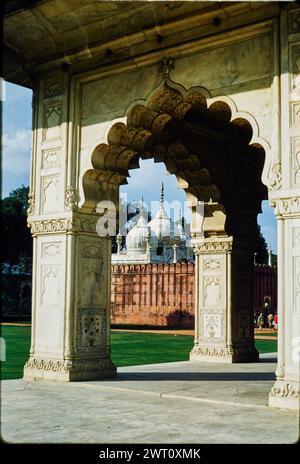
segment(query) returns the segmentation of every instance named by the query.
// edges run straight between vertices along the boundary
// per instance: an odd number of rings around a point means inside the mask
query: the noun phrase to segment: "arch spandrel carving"
[[[139,159],[154,158],[155,162],[164,162],[169,172],[175,174],[178,180],[178,184],[192,199],[205,202],[205,229],[209,235],[215,227],[215,233],[237,234],[243,210],[257,213],[261,211],[261,202],[266,196],[266,189],[260,180],[264,162],[264,151],[258,140],[258,132],[253,121],[243,117],[237,110],[234,104],[228,97],[212,99],[194,89],[186,90],[168,80],[146,100],[144,105],[140,103],[130,107],[126,123],[118,122],[110,128],[107,139],[108,143],[98,145],[91,156],[94,169],[86,172],[83,177],[83,185],[85,196],[84,211],[94,211],[98,202],[108,198],[117,202],[119,185],[126,184],[130,169],[139,168]],[[238,173],[241,166],[248,177],[262,184],[255,188],[245,180],[244,185],[240,182]],[[105,182],[105,186],[92,185]],[[236,205],[236,198],[241,198],[240,202]]]

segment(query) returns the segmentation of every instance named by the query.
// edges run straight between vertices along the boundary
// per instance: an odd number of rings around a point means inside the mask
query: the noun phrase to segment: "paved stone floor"
[[[177,443],[293,443],[299,439],[299,415],[293,411],[272,409],[267,406],[269,391],[274,382],[275,355],[263,355],[260,363],[244,364],[226,364],[187,362],[170,363],[120,368],[118,378],[113,380],[82,382],[64,384],[47,381],[39,382],[25,382],[21,380],[2,381],[1,434],[4,440],[13,443]]]

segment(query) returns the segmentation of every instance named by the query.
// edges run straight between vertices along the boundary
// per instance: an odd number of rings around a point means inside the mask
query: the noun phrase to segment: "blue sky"
[[[6,196],[13,190],[23,185],[29,185],[31,138],[31,101],[32,91],[25,88],[11,84],[5,82],[5,100],[3,104],[2,171],[2,197]],[[131,176],[127,186],[122,186],[121,193],[127,193],[128,201],[141,200],[142,194],[148,207],[153,202],[158,202],[152,205],[152,210],[154,214],[159,202],[161,182],[165,187],[165,201],[172,202],[178,200],[183,204],[185,200],[185,194],[183,190],[177,188],[177,181],[174,175],[168,175],[163,163],[155,163],[151,160],[140,161],[140,169],[130,171]],[[258,215],[258,222],[261,226],[263,234],[268,244],[276,254],[277,245],[276,222],[272,208],[268,205],[268,201],[264,201],[262,206],[263,214]],[[174,215],[171,210],[171,217],[177,216],[177,211]]]

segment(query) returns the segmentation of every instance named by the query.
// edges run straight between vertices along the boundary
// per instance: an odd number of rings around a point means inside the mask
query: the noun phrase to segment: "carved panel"
[[[81,257],[84,258],[95,258],[93,259],[101,258],[102,256],[102,247],[100,243],[98,244],[97,244],[94,242],[90,242],[83,245],[82,246],[81,253]]]
[[[48,140],[56,139],[60,137],[60,126],[62,122],[62,106],[61,102],[56,104],[44,106],[44,110],[43,137],[43,141]]]
[[[300,103],[299,101],[291,104],[291,121],[292,125],[300,125]]]
[[[61,162],[60,155],[60,150],[58,149],[52,149],[50,150],[43,150],[42,153],[42,169],[49,169],[56,168],[60,167]]]
[[[50,176],[48,177],[44,177],[42,181],[42,212],[51,212],[56,211],[58,207],[59,193],[59,176]]]
[[[294,304],[294,311],[300,311],[300,257],[295,257],[294,260],[294,289],[293,294],[295,299]]]
[[[106,289],[101,286],[100,288],[100,282],[102,285],[104,281],[105,283],[105,278],[103,274],[103,268],[104,264],[102,259],[86,259],[86,258],[81,261],[82,265],[82,276],[81,285],[82,289],[81,298],[82,305],[92,306],[100,304],[100,297],[103,291],[106,292]]]
[[[203,269],[206,270],[217,270],[221,269],[221,261],[217,259],[211,258],[206,258],[208,259],[204,259],[203,264]]]
[[[45,81],[44,90],[44,94],[45,98],[49,98],[57,96],[62,94],[64,89],[64,82],[62,77],[55,77],[48,79]]]
[[[222,299],[222,288],[221,277],[215,276],[204,277],[204,302],[203,306],[209,308],[219,307],[221,305]]]
[[[54,243],[48,242],[50,243],[43,243],[42,246],[42,250],[41,252],[42,258],[46,257],[50,257],[59,256],[61,253],[61,242],[52,242]]]
[[[300,32],[300,9],[297,9],[289,12],[289,32],[291,33],[295,33]]]
[[[294,227],[293,230],[293,247],[296,248],[300,248],[300,227]]]
[[[224,324],[223,315],[219,313],[204,313],[203,316],[202,326],[202,330],[203,338],[210,339],[222,339]]]
[[[59,301],[60,293],[60,265],[42,265],[41,292],[40,298],[41,300],[41,304],[47,306],[53,306],[58,305]]]
[[[291,141],[292,146],[291,150],[292,162],[292,173],[291,171],[292,185],[295,186],[299,186],[300,184],[300,138],[298,137],[294,137]]]
[[[93,308],[85,309],[80,307],[78,311],[77,326],[77,350],[80,352],[99,352],[104,353],[106,350],[107,324],[107,312],[105,309]]]
[[[195,254],[213,252],[221,252],[228,251],[232,250],[232,242],[229,241],[211,242],[206,241],[198,244],[195,244]]]
[[[296,99],[298,100],[300,96],[300,43],[293,43],[290,48],[290,58],[291,80],[291,97],[294,101]]]

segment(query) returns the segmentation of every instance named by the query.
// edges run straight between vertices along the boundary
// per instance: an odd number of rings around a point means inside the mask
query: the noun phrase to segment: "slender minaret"
[[[178,246],[179,245],[175,244],[173,246],[173,263],[176,264],[177,262],[177,250]]]
[[[142,194],[141,202],[140,215],[143,216],[144,214],[144,203],[143,196]]]
[[[150,261],[151,263],[151,229],[152,228],[148,227],[148,231],[146,239],[146,257],[149,263]]]
[[[269,246],[268,251],[268,265],[271,266],[272,266],[272,250]]]
[[[117,235],[116,242],[117,240],[117,254],[119,255],[121,254],[122,242],[122,236],[120,232],[120,229],[119,232]]]

